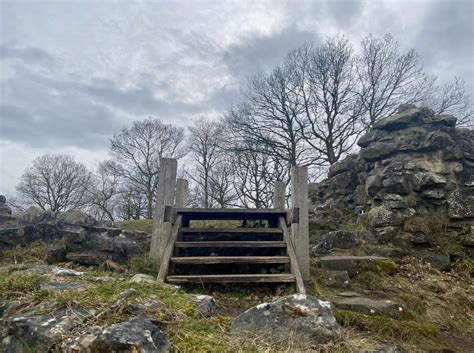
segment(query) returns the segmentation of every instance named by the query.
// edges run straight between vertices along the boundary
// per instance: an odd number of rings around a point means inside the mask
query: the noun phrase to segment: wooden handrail
[[[164,250],[159,271],[157,278],[158,281],[163,282],[168,274],[169,265],[170,261],[173,251],[174,245],[177,239],[178,233],[181,226],[182,220],[182,215],[177,215],[174,225],[167,242],[165,250]]]
[[[287,246],[288,254],[290,258],[291,273],[295,276],[296,286],[297,291],[302,294],[306,294],[304,284],[298,263],[293,243],[287,227],[285,218],[280,216],[279,221],[279,225],[283,232],[285,242],[286,240]]]

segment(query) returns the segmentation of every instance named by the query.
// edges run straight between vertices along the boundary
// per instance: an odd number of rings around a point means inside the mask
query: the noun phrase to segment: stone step
[[[371,268],[371,266],[374,266],[377,261],[390,261],[390,259],[385,257],[373,256],[326,256],[318,258],[322,266],[325,270],[332,271],[346,271],[351,278],[361,272],[365,268]]]
[[[404,312],[404,305],[400,303],[390,300],[371,299],[369,298],[353,296],[354,297],[348,297],[335,301],[334,304],[337,308],[345,310],[360,312],[365,314],[374,315],[378,315],[401,316]]]
[[[324,284],[329,287],[338,288],[347,288],[349,285],[349,276],[347,272],[348,271],[326,271],[323,275]]]

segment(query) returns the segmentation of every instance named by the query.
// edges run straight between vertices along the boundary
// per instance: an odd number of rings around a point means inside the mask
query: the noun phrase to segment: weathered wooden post
[[[274,196],[273,205],[275,209],[285,209],[285,191],[286,187],[285,183],[281,181],[277,181],[274,186],[275,190],[274,192]]]
[[[296,255],[303,280],[307,282],[310,278],[309,251],[309,231],[308,208],[308,171],[307,167],[292,166],[291,171],[291,180],[292,202],[292,207],[298,208],[299,214],[297,224],[293,219],[291,226],[291,235],[295,249]]]
[[[164,281],[171,265],[172,269],[174,267],[170,263],[170,259],[172,255],[173,251],[174,244],[176,240],[178,232],[181,225],[181,215],[177,215],[173,225],[170,230],[163,239],[161,243],[162,248],[160,252],[160,260],[157,279],[158,281],[163,282]],[[176,186],[175,208],[183,208],[187,205],[188,191],[188,181],[184,179],[177,179]]]
[[[178,208],[185,208],[187,204],[187,201],[189,189],[189,184],[187,180],[185,179],[178,178],[176,184],[176,192],[175,207]]]
[[[155,213],[153,220],[152,236],[150,248],[150,258],[158,265],[160,264],[163,251],[163,247],[167,245],[167,240],[171,231],[171,222],[164,219],[166,206],[173,206],[177,171],[177,160],[172,158],[160,158],[160,165],[158,178],[158,182]]]

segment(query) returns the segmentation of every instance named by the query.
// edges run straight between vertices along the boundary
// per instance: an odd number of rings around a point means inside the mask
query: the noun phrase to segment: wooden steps
[[[289,256],[200,256],[198,257],[173,257],[169,260],[175,264],[285,264],[290,262]]]
[[[271,209],[183,209],[178,208],[173,210],[175,215],[174,233],[165,252],[165,263],[160,270],[158,278],[171,283],[295,283],[300,294],[304,292],[304,286],[302,282],[294,252],[286,225],[286,211]],[[190,228],[190,220],[217,220],[259,220],[266,221],[266,228]]]
[[[236,283],[255,282],[260,283],[283,282],[294,282],[296,277],[292,274],[239,274],[237,275],[172,275],[167,277],[167,281],[170,283]]]
[[[257,248],[261,247],[266,248],[286,248],[286,242],[282,241],[199,241],[190,241],[182,242],[175,242],[175,248]]]

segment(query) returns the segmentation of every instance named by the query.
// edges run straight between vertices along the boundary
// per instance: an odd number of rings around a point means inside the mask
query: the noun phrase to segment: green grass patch
[[[405,320],[395,319],[384,316],[372,315],[368,315],[356,312],[345,310],[335,310],[335,316],[337,321],[344,327],[357,327],[358,329],[370,332],[372,337],[393,342],[407,342],[415,344],[419,347],[429,348],[433,346],[433,340],[438,333],[438,329],[430,322],[420,323],[413,320]]]
[[[20,274],[13,276],[9,276],[7,273],[3,272],[0,275],[0,291],[2,298],[7,299],[19,299],[24,296],[33,293],[38,290],[40,283],[44,281],[46,277],[39,275],[26,275]]]
[[[347,222],[345,226],[345,229],[350,232],[355,233],[363,231],[369,229],[369,225],[368,218],[358,218],[356,219],[352,219]]]
[[[155,266],[153,262],[149,257],[148,255],[140,255],[136,256],[133,256],[128,259],[127,267],[133,272],[136,273],[149,274],[147,275],[157,276],[156,266]]]
[[[150,234],[152,233],[153,221],[152,219],[142,219],[138,220],[126,220],[120,223],[123,230],[136,231],[142,231],[148,233],[146,234]]]

